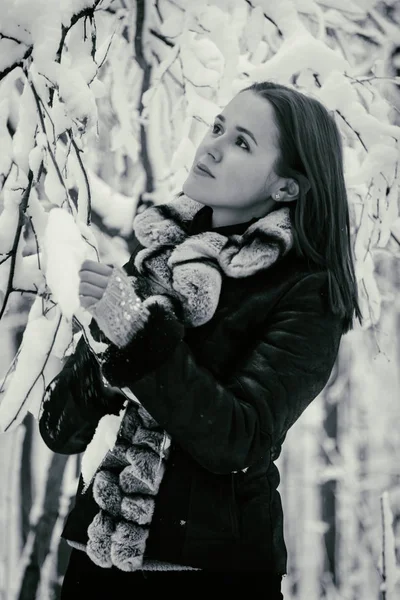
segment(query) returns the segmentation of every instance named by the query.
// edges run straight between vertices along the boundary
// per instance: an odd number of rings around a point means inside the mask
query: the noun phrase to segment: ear
[[[277,202],[291,202],[297,200],[300,190],[298,182],[294,179],[285,179],[283,186],[278,189],[272,194],[272,198]]]

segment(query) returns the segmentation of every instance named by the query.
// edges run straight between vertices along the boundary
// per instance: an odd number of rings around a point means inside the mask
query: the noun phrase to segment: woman
[[[105,597],[120,583],[148,589],[152,583],[179,584],[184,591],[202,583],[226,586],[258,577],[269,598],[281,598],[281,580],[287,569],[277,461],[287,431],[327,383],[338,352],[341,336],[352,328],[354,316],[361,321],[350,242],[349,214],[343,174],[341,140],[333,119],[318,101],[284,86],[266,82],[253,85],[233,97],[200,143],[181,195],[163,205],[149,208],[136,217],[133,228],[139,243],[124,270],[88,261],[82,264],[80,290],[82,305],[93,313],[92,331],[108,348],[96,356],[84,339],[46,391],[40,421],[41,436],[51,450],[69,454],[85,451],[101,418],[107,414],[120,415],[121,423],[116,443],[88,484],[80,479],[75,505],[66,522],[62,536],[74,547],[64,580],[62,598]]]

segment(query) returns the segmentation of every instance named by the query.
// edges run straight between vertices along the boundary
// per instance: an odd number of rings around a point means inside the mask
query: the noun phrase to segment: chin
[[[199,188],[198,184],[192,183],[190,180],[190,174],[188,178],[184,183],[182,187],[182,190],[185,195],[198,202],[205,205],[208,205],[207,199],[203,191]]]

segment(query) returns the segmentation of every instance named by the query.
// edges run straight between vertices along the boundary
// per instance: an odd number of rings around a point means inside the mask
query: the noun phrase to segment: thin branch
[[[59,180],[63,188],[64,188],[69,206],[72,214],[74,210],[73,204],[58,165],[56,159],[50,146],[45,125],[43,116],[41,110],[41,100],[32,81],[30,84],[36,103],[37,107],[42,130],[46,137],[47,144],[47,148],[49,153],[55,169]]]
[[[24,62],[30,57],[33,51],[33,46],[30,46],[27,50],[22,58],[18,61],[7,67],[2,71],[0,71],[0,81],[7,75],[15,69],[15,68],[20,67],[22,68],[24,66]]]
[[[38,266],[39,270],[41,270],[40,255],[40,250],[37,235],[33,222],[33,220],[31,216],[29,216],[29,220],[30,224],[35,240],[36,248],[37,252]]]
[[[38,294],[38,290],[37,289],[33,290],[18,288],[14,288],[13,287],[12,292],[15,292],[23,294],[28,293],[37,295]]]
[[[93,16],[95,9],[101,0],[96,0],[92,7],[84,9],[75,15],[73,15],[68,26],[63,26],[59,46],[56,55],[56,62],[61,62],[61,56],[66,36],[71,27],[77,23],[82,17]],[[23,67],[26,59],[30,57],[33,51],[33,45],[28,47],[24,55],[21,59],[10,65],[0,72],[0,81],[13,70],[18,67]],[[52,97],[54,93],[53,87],[50,91],[50,107],[52,104]]]
[[[155,29],[151,28],[150,27],[149,31],[151,34],[163,42],[170,47],[174,47],[174,43],[158,32]]]
[[[4,392],[6,384],[8,379],[15,370],[18,358],[21,351],[21,347],[19,347],[14,357],[11,362],[10,366],[8,367],[7,371],[0,381],[0,394]]]
[[[0,266],[4,263],[11,258],[11,253],[7,253],[7,254],[4,258],[0,260]]]
[[[277,28],[279,35],[283,35],[277,24],[276,24],[264,11],[263,16]],[[249,0],[245,0],[248,5],[253,9],[255,8],[251,1]]]
[[[95,10],[98,5],[102,0],[96,0],[93,6],[82,10],[77,14],[72,16],[71,20],[68,26],[62,26],[62,33],[58,49],[56,55],[56,62],[61,62],[62,52],[66,37],[69,31],[80,19],[90,17],[88,18],[92,18]]]
[[[164,21],[159,5],[159,0],[156,0],[155,3],[155,9],[157,13],[159,19],[162,24]]]
[[[10,166],[10,167],[7,173],[8,174],[4,174],[4,178],[3,179],[1,175],[0,177],[0,193],[4,186],[11,172],[13,164],[12,160]]]
[[[97,70],[98,71],[100,70],[104,63],[107,57],[116,31],[114,30],[111,37],[105,53],[103,58],[100,64],[98,65]]]
[[[136,7],[136,26],[134,42],[134,46],[136,59],[143,72],[143,76],[138,109],[140,117],[144,111],[143,96],[150,86],[152,65],[147,63],[143,50],[143,32],[145,17],[145,0],[137,0]],[[142,162],[146,175],[146,192],[153,192],[153,172],[149,154],[145,127],[141,121],[140,126],[140,135]]]
[[[41,377],[46,366],[50,356],[55,343],[62,319],[62,315],[60,315],[52,341],[49,349],[45,357],[44,363],[38,375],[34,380],[20,406],[14,417],[10,422],[4,429],[4,433],[9,429],[18,417],[21,412],[27,401],[29,396],[37,382]]]
[[[366,152],[368,152],[368,149],[362,139],[360,134],[354,129],[341,112],[337,109],[335,111],[342,119],[350,129],[351,129],[358,139]],[[321,84],[319,80],[318,76],[315,72],[314,74],[314,78],[318,87],[321,87]]]
[[[30,169],[28,176],[28,184],[22,197],[19,207],[19,214],[17,227],[12,247],[10,251],[11,261],[10,270],[5,294],[2,307],[0,311],[0,321],[4,314],[9,298],[13,290],[13,280],[15,272],[17,253],[21,235],[24,227],[25,214],[28,204],[33,181],[33,173]]]
[[[88,203],[86,223],[89,227],[91,220],[91,201],[92,203],[91,195],[91,191],[89,181],[86,170],[84,166],[80,155],[81,151],[78,147],[73,137],[71,129],[68,132],[70,137],[71,143],[75,151],[76,155],[78,161],[84,177],[87,191]]]
[[[14,43],[22,44],[26,46],[27,46],[27,44],[18,39],[14,37],[9,35],[5,35],[0,32],[0,39],[6,39],[16,42]]]

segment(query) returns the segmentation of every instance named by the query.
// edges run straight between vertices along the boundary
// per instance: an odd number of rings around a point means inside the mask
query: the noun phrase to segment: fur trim
[[[246,277],[268,268],[291,249],[293,242],[293,236],[289,208],[285,207],[271,213],[264,218],[250,226],[242,236],[232,236],[230,243],[223,248],[219,258],[221,267],[228,276],[237,278]]]
[[[134,224],[135,235],[141,244],[146,247],[154,245],[174,245],[184,240],[187,236],[186,232],[184,228],[184,224],[190,222],[198,211],[202,208],[201,204],[184,195],[183,195],[166,204],[157,206],[155,212],[153,207],[146,209],[135,217]]]
[[[155,294],[166,293],[181,306],[185,325],[195,327],[205,324],[213,317],[218,304],[223,275],[235,278],[245,278],[267,269],[290,250],[293,244],[292,228],[289,207],[283,207],[270,213],[249,226],[243,235],[224,236],[216,232],[206,232],[190,237],[185,233],[185,225],[188,214],[192,217],[203,206],[183,195],[168,203],[149,208],[135,218],[134,225],[135,233],[144,248],[137,253],[134,263],[138,272],[144,275],[145,283],[138,282],[136,292],[148,297]]]
[[[100,511],[94,518],[88,529],[88,542],[86,546],[86,552],[93,562],[99,566],[105,568],[111,568],[113,564],[111,557],[111,536],[115,528],[115,524],[112,518],[102,511]]]
[[[143,561],[143,557],[146,543],[149,531],[147,528],[141,527],[132,523],[122,521],[117,524],[115,532],[111,535],[111,559],[114,565],[120,569],[127,572],[134,571],[141,568]]]
[[[121,473],[119,479],[119,483],[123,491],[128,494],[156,494],[163,475],[163,466],[158,456],[151,451],[147,451],[143,449],[137,449],[133,447],[128,450],[129,459],[132,464],[126,467]]]
[[[141,567],[145,546],[154,509],[154,497],[158,491],[161,482],[169,452],[169,437],[141,405],[130,403],[127,408],[119,431],[116,444],[112,451],[107,454],[94,478],[92,490],[94,500],[100,509],[88,528],[88,540],[86,551],[89,557],[98,565],[104,568],[115,566],[124,571],[133,571]]]
[[[140,525],[148,525],[151,521],[154,510],[155,504],[154,500],[144,496],[137,495],[133,496],[125,496],[122,498],[121,509],[121,514],[124,519],[138,523]]]

